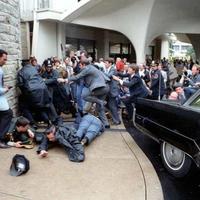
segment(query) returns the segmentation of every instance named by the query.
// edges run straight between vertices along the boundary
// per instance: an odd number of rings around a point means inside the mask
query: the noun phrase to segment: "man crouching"
[[[49,145],[56,144],[63,146],[65,150],[68,155],[70,161],[76,162],[80,162],[84,161],[85,156],[84,153],[84,149],[78,138],[75,133],[75,130],[66,126],[62,125],[58,127],[56,127],[52,125],[50,128],[46,129],[45,134],[45,136],[42,141],[38,148],[37,153],[42,157],[46,157],[48,154],[48,149]]]

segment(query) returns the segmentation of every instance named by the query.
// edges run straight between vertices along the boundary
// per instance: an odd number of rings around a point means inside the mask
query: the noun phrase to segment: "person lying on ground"
[[[10,146],[13,146],[19,148],[23,147],[28,148],[34,148],[33,141],[35,135],[33,131],[31,129],[29,125],[30,123],[28,119],[22,116],[21,116],[17,118],[12,120],[9,130],[7,134],[8,140],[9,140],[7,144]]]
[[[85,156],[84,153],[84,149],[75,133],[76,132],[75,129],[67,127],[68,126],[60,125],[59,127],[55,127],[53,124],[52,126],[46,129],[45,134],[41,143],[38,148],[37,153],[42,157],[46,157],[48,154],[48,150],[50,146],[54,145],[58,145],[62,146],[68,155],[70,161],[76,162],[80,162],[84,161]]]
[[[82,145],[87,145],[91,143],[95,138],[103,133],[104,129],[103,123],[102,123],[100,119],[99,119],[93,115],[88,113],[86,113],[82,118],[77,131],[76,134],[81,142]]]

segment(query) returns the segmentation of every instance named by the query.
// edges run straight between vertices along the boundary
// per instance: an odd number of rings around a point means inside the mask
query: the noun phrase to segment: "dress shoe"
[[[0,148],[5,148],[3,149],[7,148],[9,148],[12,147],[8,145],[3,142],[0,142]]]
[[[105,129],[110,129],[110,125],[105,125]]]
[[[117,122],[113,122],[113,125],[120,125],[121,123],[121,121]]]

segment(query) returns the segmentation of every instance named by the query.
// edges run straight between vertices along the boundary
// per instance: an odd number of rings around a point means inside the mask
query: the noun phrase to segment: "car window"
[[[200,96],[199,96],[189,105],[192,106],[200,108]]]

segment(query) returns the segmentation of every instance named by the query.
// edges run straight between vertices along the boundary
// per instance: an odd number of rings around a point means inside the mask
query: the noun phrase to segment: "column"
[[[57,54],[58,58],[59,58],[63,60],[65,57],[65,24],[63,23],[57,23]],[[62,49],[61,47],[62,44]]]
[[[163,59],[165,57],[167,59],[169,59],[169,44],[168,40],[162,40],[161,43],[161,58],[159,59]]]

